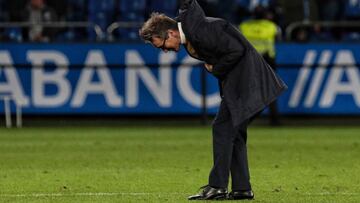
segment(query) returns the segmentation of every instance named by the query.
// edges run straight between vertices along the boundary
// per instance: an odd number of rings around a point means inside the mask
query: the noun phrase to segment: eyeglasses
[[[163,50],[166,49],[165,46],[167,39],[169,38],[168,35],[167,35],[164,40],[162,45],[159,47],[155,47],[161,49]]]

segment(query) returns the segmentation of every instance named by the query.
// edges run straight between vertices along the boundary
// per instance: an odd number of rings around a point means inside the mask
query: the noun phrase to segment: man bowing
[[[161,49],[165,52],[172,51],[178,52],[182,44],[190,56],[205,62],[205,68],[218,79],[221,97],[221,103],[217,114],[212,124],[213,132],[213,166],[210,172],[208,184],[202,188],[198,194],[190,196],[189,200],[243,199],[254,199],[254,194],[251,187],[246,145],[247,139],[247,127],[254,117],[273,101],[287,88],[283,81],[274,73],[272,69],[238,30],[229,23],[222,19],[206,17],[196,0],[183,0],[180,7],[179,14],[176,20],[159,13],[153,13],[139,31],[141,38],[155,47]],[[232,190],[229,194],[227,189],[230,173],[232,181]]]

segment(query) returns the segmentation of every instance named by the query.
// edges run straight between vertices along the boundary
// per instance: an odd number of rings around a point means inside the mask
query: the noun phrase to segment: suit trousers
[[[213,130],[213,159],[214,163],[209,176],[209,185],[216,188],[228,188],[229,176],[231,172],[232,190],[251,190],[250,178],[247,155],[247,148],[246,144],[247,140],[247,127],[251,120],[247,120],[238,126],[234,127],[232,121],[229,108],[227,106],[224,100],[222,100],[217,114],[212,124]]]

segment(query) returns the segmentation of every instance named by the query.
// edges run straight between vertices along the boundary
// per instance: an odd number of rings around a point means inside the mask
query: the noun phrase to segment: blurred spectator
[[[40,24],[43,23],[49,23],[57,20],[57,16],[53,8],[46,5],[43,0],[30,0],[24,11],[23,10],[22,19],[23,21],[32,23],[35,25],[23,29],[23,33],[24,39],[29,41],[36,42],[48,42],[53,39],[56,33],[56,28],[45,27]]]
[[[278,2],[277,0],[235,0],[235,6],[234,4],[235,9],[234,12],[237,17],[235,19],[237,23],[237,24],[241,22],[250,18],[256,7],[261,6],[267,9],[268,16],[270,13],[271,15],[271,19],[268,19],[274,22],[283,29],[283,11],[282,7]]]
[[[270,66],[276,71],[275,54],[275,44],[276,40],[280,40],[280,29],[273,21],[273,15],[271,11],[260,5],[259,5],[254,8],[253,13],[253,19],[247,20],[240,24],[239,28],[243,34],[250,42],[254,47],[263,57]],[[279,125],[279,116],[277,108],[277,104],[276,101],[269,105],[270,121],[270,125]]]

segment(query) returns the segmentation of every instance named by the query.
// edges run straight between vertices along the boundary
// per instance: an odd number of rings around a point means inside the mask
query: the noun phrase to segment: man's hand
[[[212,72],[213,68],[213,65],[205,63],[205,68],[210,72]]]

